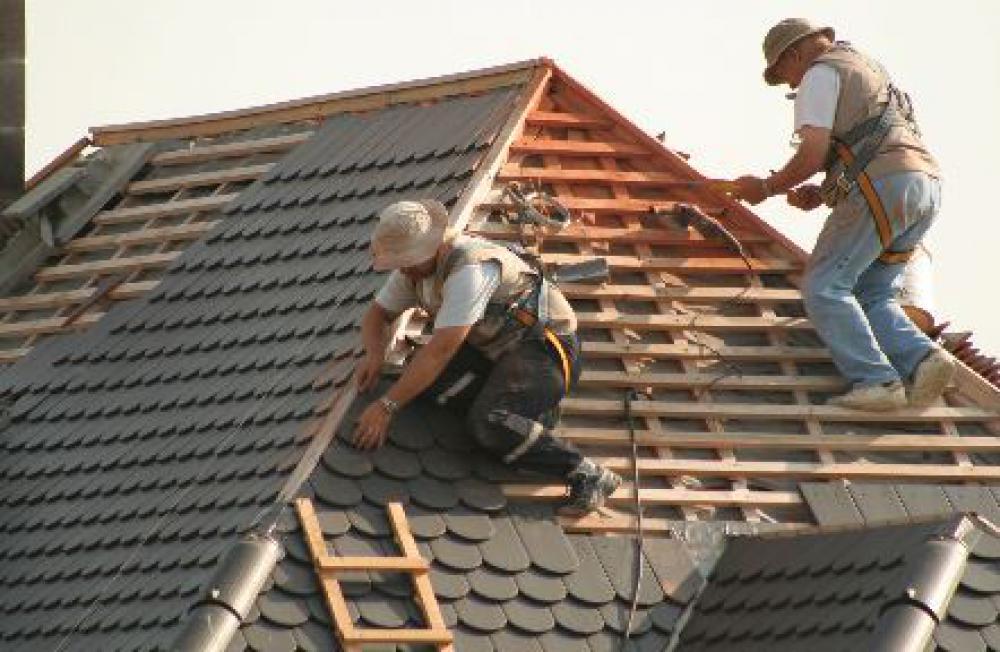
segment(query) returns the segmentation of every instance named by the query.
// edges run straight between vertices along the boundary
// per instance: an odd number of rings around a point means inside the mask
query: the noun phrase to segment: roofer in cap
[[[581,455],[574,447],[552,435],[558,404],[580,375],[575,313],[558,288],[542,280],[539,272],[507,247],[479,238],[455,234],[450,228],[446,207],[434,200],[396,202],[382,210],[370,244],[375,270],[393,270],[361,321],[365,354],[355,374],[361,392],[375,388],[383,362],[389,326],[400,313],[415,306],[424,309],[434,320],[433,336],[410,360],[399,379],[361,414],[355,434],[355,445],[363,449],[377,448],[384,442],[390,422],[399,408],[420,396],[465,417],[469,433],[483,448],[512,467],[564,480],[568,486],[568,507],[577,512],[595,511],[620,484],[621,478]]]
[[[768,85],[786,84],[794,90],[794,129],[798,142],[796,152],[781,169],[766,178],[750,175],[737,178],[735,194],[753,205],[782,192],[792,206],[809,211],[825,203],[831,210],[809,260],[801,286],[806,312],[831,353],[834,363],[853,386],[846,394],[829,399],[831,404],[866,410],[893,410],[907,405],[926,406],[937,400],[956,372],[952,357],[924,335],[904,314],[893,294],[905,264],[938,215],[941,199],[938,165],[921,139],[909,97],[898,89],[880,64],[846,42],[835,41],[834,29],[795,18],[781,21],[768,32],[762,44],[766,61],[764,79]],[[826,173],[821,185],[804,183],[820,170]],[[912,383],[907,397],[903,382]]]

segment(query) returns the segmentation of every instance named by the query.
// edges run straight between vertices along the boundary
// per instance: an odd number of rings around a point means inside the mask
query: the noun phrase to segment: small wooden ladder
[[[433,645],[440,651],[453,652],[453,636],[444,624],[429,576],[429,563],[421,556],[409,527],[403,507],[398,503],[388,503],[388,511],[396,541],[404,555],[397,557],[330,557],[311,499],[301,496],[296,501],[296,510],[322,586],[328,608],[334,620],[337,636],[346,652],[361,652],[366,644],[407,643]],[[355,628],[336,574],[348,571],[400,572],[411,573],[416,593],[415,597],[430,628],[424,629],[392,628],[387,629]]]

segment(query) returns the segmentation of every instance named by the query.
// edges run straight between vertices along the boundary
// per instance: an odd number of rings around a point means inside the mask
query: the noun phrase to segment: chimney
[[[25,117],[25,0],[0,0],[0,211],[24,193]]]

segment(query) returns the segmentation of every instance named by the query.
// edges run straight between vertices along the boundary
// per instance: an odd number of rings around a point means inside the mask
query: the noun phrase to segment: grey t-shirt
[[[491,298],[499,285],[500,279],[500,263],[493,261],[484,262],[463,266],[448,276],[442,288],[442,304],[435,318],[434,325],[435,330],[443,328],[472,325],[481,319]],[[375,300],[386,312],[395,315],[418,305],[417,295],[413,282],[406,276],[397,270],[392,273],[377,295]],[[435,281],[432,276],[420,282],[430,284]]]

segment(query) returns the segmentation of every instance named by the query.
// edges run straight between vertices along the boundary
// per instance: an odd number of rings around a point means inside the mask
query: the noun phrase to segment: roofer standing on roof
[[[736,195],[754,205],[777,193],[786,193],[788,203],[806,211],[824,204],[833,208],[815,245],[802,282],[803,301],[812,323],[827,345],[839,370],[853,384],[850,392],[830,399],[831,404],[866,410],[890,410],[906,406],[907,399],[902,380],[912,380],[909,403],[925,407],[938,398],[955,373],[955,364],[948,353],[931,342],[905,315],[894,297],[894,288],[908,258],[938,214],[941,193],[938,166],[920,138],[909,97],[896,88],[881,65],[847,43],[835,41],[834,30],[799,19],[785,19],[772,28],[764,38],[765,80],[769,85],[785,84],[796,90],[794,129],[800,141],[796,152],[782,169],[765,179],[750,175],[736,179]],[[822,169],[827,173],[822,185],[800,185]]]
[[[421,395],[465,417],[472,437],[486,450],[516,468],[564,479],[569,487],[568,506],[583,513],[599,508],[622,481],[617,475],[595,464],[551,433],[557,406],[580,373],[575,314],[561,292],[550,283],[541,283],[539,272],[506,247],[483,239],[458,235],[449,230],[447,209],[436,200],[402,201],[383,209],[371,241],[375,270],[393,270],[361,322],[365,354],[355,374],[360,391],[374,388],[383,362],[388,325],[403,311],[418,306],[434,318],[434,332],[428,343],[415,354],[396,383],[361,415],[355,435],[356,446],[366,449],[382,445],[391,419],[399,407]],[[521,318],[542,314],[549,327],[527,326],[516,319],[514,309]]]

